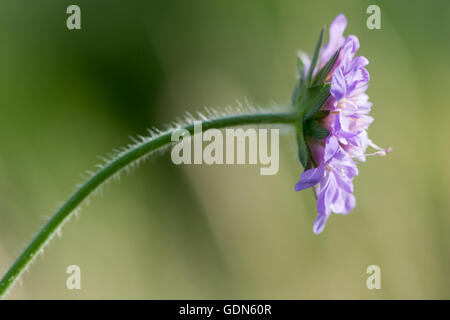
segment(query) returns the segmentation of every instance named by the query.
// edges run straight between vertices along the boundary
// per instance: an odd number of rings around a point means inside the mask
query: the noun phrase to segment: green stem
[[[78,208],[80,204],[100,186],[107,180],[126,166],[155,150],[172,143],[171,138],[172,132],[178,129],[173,129],[151,138],[144,142],[137,144],[127,151],[121,154],[99,170],[93,175],[71,195],[68,199],[56,212],[28,245],[0,281],[0,297],[4,296],[6,292],[10,289],[20,276],[29,266],[33,260],[59,229],[74,210]],[[245,125],[276,124],[294,124],[298,118],[297,112],[284,112],[282,113],[260,113],[231,115],[220,118],[210,119],[202,121],[202,129],[220,128]],[[194,133],[194,124],[192,123],[182,127],[192,134]]]

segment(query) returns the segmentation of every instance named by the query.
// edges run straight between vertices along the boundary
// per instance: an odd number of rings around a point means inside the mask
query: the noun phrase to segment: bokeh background
[[[162,125],[187,112],[210,106],[220,109],[246,99],[262,106],[288,104],[295,76],[296,50],[301,49],[311,53],[322,25],[328,25],[339,12],[348,17],[347,33],[360,37],[360,53],[370,60],[371,85],[368,92],[374,104],[373,114],[376,119],[368,133],[380,146],[393,146],[394,152],[384,158],[373,158],[360,166],[360,174],[355,181],[357,208],[347,216],[332,215],[323,234],[314,236],[315,200],[310,192],[295,193],[293,189],[301,171],[292,132],[282,135],[279,174],[261,177],[258,166],[174,166],[168,154],[145,163],[131,175],[111,185],[63,229],[62,237],[54,240],[8,297],[14,299],[211,299],[245,298],[284,299],[412,299],[450,298],[450,199],[449,98],[450,1],[345,1],[197,0],[183,1],[56,0],[0,1],[0,273],[4,273],[31,238],[83,179],[84,170],[93,170],[98,157],[130,142],[129,137],[146,133],[145,128]],[[82,30],[69,32],[66,27],[66,7],[72,3],[81,6]],[[82,267],[82,290],[66,290],[66,268],[73,263]],[[366,289],[366,267],[372,264],[381,266],[382,290]],[[368,30],[366,8],[371,4],[380,5],[382,30]]]

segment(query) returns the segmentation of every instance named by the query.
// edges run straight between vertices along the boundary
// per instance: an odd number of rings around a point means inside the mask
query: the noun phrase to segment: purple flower
[[[326,222],[331,212],[345,214],[350,212],[354,207],[356,202],[353,193],[353,177],[359,173],[356,164],[348,154],[341,148],[337,139],[332,134],[326,139],[324,147],[320,148],[316,152],[316,160],[319,159],[319,164],[316,168],[308,170],[302,173],[300,180],[295,186],[295,190],[298,191],[314,186],[317,197],[317,207],[318,215],[315,221],[313,231],[317,234],[323,231]]]
[[[317,234],[322,232],[328,218],[332,212],[339,214],[348,214],[355,206],[356,202],[353,192],[353,178],[358,174],[357,163],[353,160],[365,161],[366,155],[366,149],[370,146],[377,150],[373,155],[385,155],[390,149],[383,150],[377,146],[369,139],[366,131],[373,120],[368,114],[372,105],[369,101],[366,91],[370,77],[366,67],[369,61],[364,57],[354,55],[359,48],[359,42],[357,36],[349,36],[344,38],[343,34],[347,23],[345,16],[341,14],[337,16],[330,26],[330,38],[328,43],[322,48],[314,75],[328,62],[337,50],[341,49],[339,56],[333,68],[325,81],[331,82],[330,96],[321,109],[330,111],[328,116],[321,120],[321,125],[330,131],[330,135],[324,140],[308,139],[308,145],[311,151],[311,158],[314,167],[302,173],[299,180],[294,189],[300,191],[313,186],[317,199],[317,207],[318,215],[314,223],[313,231]],[[301,55],[302,59],[306,69],[309,69],[310,63],[307,55]]]

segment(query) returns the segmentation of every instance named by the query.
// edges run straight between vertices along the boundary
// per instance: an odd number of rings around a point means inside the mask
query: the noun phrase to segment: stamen
[[[389,153],[392,152],[392,147],[389,147],[385,149],[382,148],[373,143],[373,141],[369,139],[369,146],[370,146],[375,149],[379,151],[372,154],[369,154],[369,155],[384,156]]]
[[[368,145],[375,149],[379,151],[383,151],[386,150],[382,148],[373,143],[373,141],[369,139],[368,141]],[[391,150],[393,149],[391,148],[390,148]]]
[[[389,153],[392,152],[392,147],[389,147],[385,149],[378,149],[380,147],[376,148],[378,151],[373,153],[362,154],[365,156],[385,156]],[[361,156],[362,155],[353,156],[352,158],[357,158]],[[371,146],[374,148],[372,145]]]

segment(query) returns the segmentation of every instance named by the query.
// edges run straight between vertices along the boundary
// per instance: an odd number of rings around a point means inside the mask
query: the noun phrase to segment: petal
[[[299,191],[312,187],[318,183],[320,182],[324,175],[324,166],[322,162],[317,168],[311,169],[308,170],[302,173],[299,181],[295,186],[295,191]]]
[[[319,214],[316,218],[314,222],[313,231],[315,234],[319,234],[324,230],[328,216],[324,214]]]
[[[331,211],[330,205],[335,194],[337,187],[337,185],[333,174],[330,174],[326,176],[325,186],[321,188],[322,189],[318,192],[317,201],[317,211],[321,214],[330,215]]]
[[[357,115],[359,116],[352,117],[350,123],[349,127],[350,131],[354,131],[354,132],[363,130],[367,130],[369,126],[374,119],[373,118],[373,117],[366,115]]]
[[[357,68],[364,67],[369,64],[369,62],[367,58],[363,56],[358,56],[353,59],[352,60],[349,66],[350,70],[351,69]]]
[[[353,193],[353,185],[351,180],[346,176],[346,177],[339,177],[337,180],[338,185],[340,189],[344,190],[344,191],[349,193]],[[339,174],[347,175],[346,174],[345,170],[344,171],[339,172]]]
[[[345,200],[343,196],[344,192],[344,191],[339,188],[338,187],[331,202],[330,203],[330,208],[332,212],[337,213],[343,213],[341,212],[345,210]]]
[[[346,150],[350,156],[359,160],[360,161],[364,162],[365,160],[365,153],[367,148],[369,144],[369,139],[366,131],[365,130],[361,130],[361,132],[357,135],[353,137],[348,140],[350,144],[344,148],[346,149]],[[354,167],[354,171],[357,175],[357,170],[355,165]]]
[[[325,163],[329,162],[339,149],[339,143],[336,137],[332,135],[331,135],[326,139],[325,152],[324,157],[324,161]]]
[[[343,44],[345,39],[344,40],[343,34],[347,24],[347,20],[343,14],[339,14],[333,21],[330,26],[329,31],[329,41],[323,48],[321,52],[320,61],[320,68],[322,68],[331,58],[334,54]]]
[[[347,214],[354,209],[356,202],[354,195],[351,193],[346,192],[342,190],[342,191],[339,192],[339,197],[331,204],[331,208],[334,213],[339,214]]]
[[[335,71],[332,78],[330,92],[333,97],[338,101],[345,97],[347,94],[347,86],[344,74],[343,73],[343,69],[342,67],[338,67]]]
[[[338,50],[342,45],[344,40],[343,36],[347,23],[347,19],[343,14],[339,14],[333,21],[330,26],[329,31],[329,41],[323,50],[328,54],[330,54],[329,58],[324,62],[328,61],[332,54]]]
[[[360,46],[359,40],[357,36],[353,35],[349,35],[346,39],[348,41],[352,43],[352,50],[351,52],[353,56],[358,50],[359,50]]]
[[[370,76],[367,70],[363,67],[362,67],[355,70],[349,74],[346,78],[346,83],[348,84],[347,88],[347,92],[350,92],[349,96],[350,96],[354,95],[353,91],[363,92],[367,89],[368,83],[370,79]]]
[[[354,209],[356,205],[356,199],[353,194],[350,194],[346,199],[346,204],[345,202],[346,208],[344,214],[348,213]]]
[[[344,115],[342,111],[341,113],[340,111],[339,116],[340,129],[345,132],[351,132],[350,125],[351,127],[352,122],[353,122],[351,117],[349,116]]]
[[[350,61],[354,56],[356,52],[359,48],[359,41],[357,37],[352,35],[351,35],[347,37],[346,37],[342,46],[341,55],[341,61],[346,62]]]
[[[333,21],[330,26],[329,33],[330,31],[330,43],[336,42],[336,40],[339,40],[341,36],[342,37],[345,30],[347,24],[347,20],[345,16],[343,14],[339,14]]]

